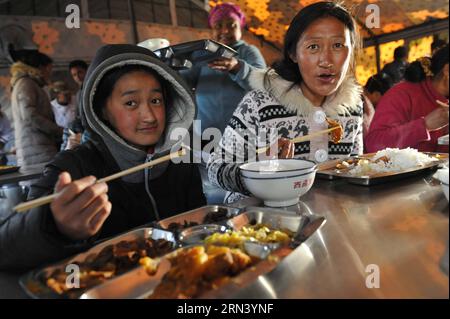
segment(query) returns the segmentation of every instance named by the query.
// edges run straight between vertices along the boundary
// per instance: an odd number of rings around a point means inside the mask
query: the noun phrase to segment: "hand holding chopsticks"
[[[436,104],[439,106],[435,108],[424,117],[425,122],[425,126],[428,131],[432,132],[443,128],[449,124],[449,105],[441,101],[437,100],[436,99]]]
[[[447,104],[439,100],[436,100],[437,104],[443,107],[448,108],[449,108],[449,104],[447,102]]]
[[[295,144],[296,143],[312,140],[310,139],[313,138],[313,137],[332,132],[339,129],[341,130],[343,129],[339,126],[335,126],[328,129],[315,132],[308,135],[302,136],[300,136],[289,141]],[[256,153],[259,154],[266,152],[270,147],[271,146],[268,146],[264,147],[257,149]]]
[[[184,156],[187,153],[184,147],[178,151],[156,159],[125,170],[109,176],[100,179],[95,182],[100,183],[108,182],[115,179],[131,174],[149,167],[151,167],[169,160],[175,158]],[[23,212],[36,207],[51,203],[59,194],[55,193],[50,195],[22,203],[14,207],[14,211]]]

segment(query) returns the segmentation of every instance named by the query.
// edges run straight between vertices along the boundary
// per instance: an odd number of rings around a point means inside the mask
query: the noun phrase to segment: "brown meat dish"
[[[228,210],[221,208],[219,208],[218,211],[214,212],[209,212],[205,217],[203,221],[204,224],[207,224],[221,222],[231,217],[233,217],[228,215]]]
[[[140,264],[140,260],[146,257],[155,258],[163,255],[173,250],[173,243],[162,239],[155,240],[151,239],[140,239],[131,241],[122,241],[116,244],[107,246],[101,250],[98,254],[89,254],[83,262],[73,262],[80,267],[79,288],[69,288],[66,284],[66,279],[70,273],[65,272],[64,266],[52,272],[50,276],[43,278],[48,287],[58,294],[63,294],[70,291],[76,295],[82,291],[95,286],[111,278],[122,274],[135,268]],[[69,297],[74,295],[68,294]]]
[[[197,246],[190,248],[180,250],[174,257],[170,258],[171,268],[164,276],[161,282],[155,289],[153,293],[149,298],[154,299],[195,298],[200,296],[207,291],[214,289],[226,283],[233,277],[240,273],[254,264],[257,261],[238,249],[231,249],[226,247],[212,246]]]
[[[330,132],[332,139],[333,143],[337,144],[338,143],[342,140],[344,133],[343,127],[342,126],[338,121],[327,118],[326,119],[326,120],[329,126],[329,128],[333,128],[337,127],[337,128]]]
[[[359,163],[360,159],[356,158],[352,158],[345,160],[337,164],[336,163],[336,168],[341,170],[348,169]]]
[[[187,228],[199,225],[197,222],[191,221],[187,221],[185,220],[184,219],[183,224],[174,222],[169,224],[167,228],[168,231],[175,232],[173,233],[179,232]]]
[[[211,224],[224,221],[228,218],[229,218],[227,209],[219,208],[218,211],[212,211],[206,214],[201,224]],[[175,233],[183,230],[190,227],[197,226],[200,224],[196,222],[184,220],[183,223],[179,222],[180,223],[174,222],[169,224],[167,228],[168,231],[175,232]]]

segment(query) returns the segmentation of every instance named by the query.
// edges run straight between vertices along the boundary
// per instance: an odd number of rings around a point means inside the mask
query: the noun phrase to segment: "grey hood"
[[[93,139],[100,138],[106,146],[122,170],[144,163],[149,158],[147,153],[129,144],[100,119],[95,112],[93,102],[96,90],[101,80],[109,70],[126,65],[140,65],[149,67],[170,83],[167,94],[171,96],[172,106],[172,112],[166,116],[166,128],[151,157],[154,159],[175,149],[182,141],[188,137],[185,133],[190,130],[196,114],[196,107],[195,100],[190,90],[179,75],[156,57],[151,51],[141,47],[125,44],[117,45],[107,45],[99,49],[88,70],[81,95],[81,114],[84,125],[95,135]],[[145,173],[149,174],[149,180],[161,175],[167,167],[168,162],[154,167],[147,172],[141,171],[122,178],[129,182],[143,182]],[[181,129],[182,134],[175,140],[170,140],[170,133],[175,129]]]

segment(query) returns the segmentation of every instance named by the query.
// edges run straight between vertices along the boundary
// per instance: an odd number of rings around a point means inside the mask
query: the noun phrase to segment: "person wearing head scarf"
[[[0,269],[26,269],[61,259],[89,248],[99,240],[105,239],[146,224],[201,206],[205,204],[200,175],[196,165],[168,161],[106,183],[95,183],[99,179],[144,163],[179,149],[179,145],[190,129],[196,112],[196,105],[190,90],[179,75],[162,62],[149,50],[134,45],[119,44],[103,46],[97,53],[88,70],[81,96],[81,117],[90,135],[89,140],[72,150],[60,152],[50,164],[46,166],[43,176],[31,188],[27,199],[34,199],[55,192],[59,194],[52,203],[32,209],[25,213],[11,213],[0,225]],[[171,136],[174,131],[178,132],[175,136]]]
[[[222,3],[212,8],[209,14],[208,22],[212,31],[213,39],[230,47],[238,52],[238,56],[230,58],[221,58],[206,65],[194,65],[192,69],[181,73],[191,86],[195,88],[198,111],[197,119],[201,121],[201,130],[195,130],[198,135],[208,128],[217,128],[222,134],[233,112],[244,95],[250,88],[248,84],[247,77],[251,70],[266,67],[264,59],[260,52],[255,46],[247,44],[242,38],[242,32],[245,25],[245,16],[239,6],[229,3]],[[203,145],[208,144],[208,140],[206,136]],[[219,142],[215,141],[212,146]]]

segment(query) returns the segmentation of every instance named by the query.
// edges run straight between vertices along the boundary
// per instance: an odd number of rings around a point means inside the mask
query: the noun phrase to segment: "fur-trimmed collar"
[[[45,85],[45,81],[43,80],[41,71],[37,68],[30,66],[19,61],[13,64],[10,69],[10,72],[12,76],[10,81],[11,85],[12,88],[20,78],[26,77],[29,77],[33,79],[41,86]]]
[[[299,86],[292,83],[284,79],[272,69],[268,70],[255,69],[250,74],[249,78],[251,89],[258,90],[268,91],[278,102],[289,110],[304,115],[310,114],[313,110],[314,106],[303,94]],[[343,82],[335,93],[327,97],[325,103],[321,106],[327,115],[333,117],[354,111],[357,111],[361,100],[362,89],[356,82],[354,78],[349,76]],[[267,82],[265,82],[265,76],[267,72]]]

